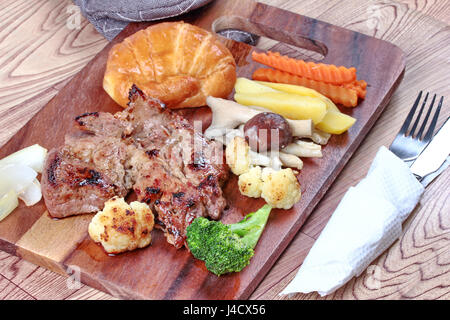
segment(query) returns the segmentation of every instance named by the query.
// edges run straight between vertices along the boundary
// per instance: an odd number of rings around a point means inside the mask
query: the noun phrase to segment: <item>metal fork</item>
[[[419,112],[413,124],[412,128],[408,131],[413,118],[422,96],[422,91],[420,91],[418,97],[417,97],[413,106],[403,124],[399,132],[390,146],[389,149],[390,150],[409,165],[416,159],[432,139],[444,97],[441,96],[439,103],[427,131],[425,133],[425,128],[430,117],[436,97],[435,93],[433,97],[425,117],[420,126],[419,131],[415,134],[417,128],[428,99],[429,93],[427,92],[423,101]]]

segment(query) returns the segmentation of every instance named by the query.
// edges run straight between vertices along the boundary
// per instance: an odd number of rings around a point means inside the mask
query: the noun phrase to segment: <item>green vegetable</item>
[[[239,222],[234,224],[226,224],[216,221],[211,221],[205,218],[201,217],[196,218],[187,228],[187,243],[190,250],[194,257],[204,261],[208,270],[219,276],[220,275],[231,272],[238,272],[248,265],[254,254],[254,249],[260,237],[268,219],[272,207],[266,204],[255,212],[250,213]]]

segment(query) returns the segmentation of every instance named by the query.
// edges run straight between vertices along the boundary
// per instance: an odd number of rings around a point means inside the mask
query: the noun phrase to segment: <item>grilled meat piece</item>
[[[168,242],[178,248],[183,245],[185,238],[185,229],[191,223],[193,219],[199,216],[207,217],[208,212],[203,203],[202,194],[194,185],[184,179],[180,179],[174,175],[165,162],[157,158],[152,158],[142,165],[136,176],[136,181],[133,187],[139,201],[145,202],[152,207],[159,223],[158,227],[164,230]]]
[[[111,137],[122,139],[132,132],[133,128],[129,122],[120,120],[115,117],[111,113],[99,112],[93,112],[91,113],[85,113],[75,118],[75,124],[78,129],[82,131],[90,133],[94,135],[106,137],[106,136]]]
[[[118,119],[129,121],[134,129],[129,138],[139,150],[130,158],[128,170],[135,182],[133,186],[139,200],[149,203],[154,209],[157,219],[165,232],[168,241],[178,248],[184,244],[186,227],[191,223],[194,218],[200,216],[218,219],[227,204],[222,194],[221,186],[228,176],[228,169],[223,160],[223,150],[220,144],[206,140],[200,132],[195,131],[192,125],[186,120],[157,102],[147,98],[135,87],[131,90],[129,106],[122,112],[115,115]]]
[[[138,200],[149,204],[156,216],[157,223],[164,231],[168,242],[179,248],[184,244],[186,228],[194,218],[200,216],[218,219],[226,204],[222,194],[221,186],[228,176],[228,168],[223,159],[223,150],[220,144],[206,140],[201,133],[196,131],[188,121],[167,108],[157,100],[148,98],[134,85],[130,92],[129,106],[124,110],[115,114],[97,112],[83,114],[74,120],[80,134],[67,136],[63,147],[53,150],[49,154],[42,180],[44,198],[49,212],[54,216],[59,217],[101,210],[105,201],[115,195],[123,197],[132,189],[136,192]],[[92,177],[84,177],[78,172],[84,170],[94,173]]]

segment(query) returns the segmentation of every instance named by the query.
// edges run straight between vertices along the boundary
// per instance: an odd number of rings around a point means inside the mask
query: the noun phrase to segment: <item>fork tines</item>
[[[413,137],[418,140],[426,142],[430,141],[433,136],[433,133],[437,123],[438,118],[443,102],[443,95],[440,99],[438,105],[428,129],[424,135],[426,126],[432,111],[436,98],[436,94],[434,94],[432,100],[425,117],[419,130],[415,136],[415,132],[419,124],[420,119],[426,105],[429,93],[427,92],[423,101],[420,109],[412,127],[408,134],[407,132],[422,97],[423,92],[421,90],[418,96],[403,125],[400,130],[399,134],[404,134],[402,135]]]

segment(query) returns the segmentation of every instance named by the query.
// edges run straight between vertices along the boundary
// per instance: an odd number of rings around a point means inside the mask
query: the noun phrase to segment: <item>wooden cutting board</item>
[[[0,249],[62,274],[69,274],[73,279],[80,275],[82,282],[121,298],[156,299],[245,299],[250,295],[295,235],[368,132],[390,100],[392,94],[401,80],[405,66],[405,55],[399,48],[387,42],[267,5],[248,0],[223,0],[214,2],[203,8],[172,20],[183,20],[216,32],[228,28],[239,28],[290,45],[314,51],[324,56],[323,62],[358,68],[358,79],[365,79],[369,83],[366,99],[355,109],[341,109],[356,118],[357,122],[347,133],[332,137],[323,150],[323,159],[304,159],[304,168],[299,175],[302,191],[302,199],[292,210],[273,210],[250,265],[241,272],[218,277],[206,270],[203,262],[195,259],[184,248],[177,250],[166,242],[162,232],[155,229],[151,246],[115,256],[107,256],[101,247],[91,241],[87,233],[87,227],[93,215],[89,214],[57,220],[52,219],[47,212],[43,201],[32,207],[25,207],[22,202],[15,211],[0,223]],[[0,158],[24,147],[37,143],[49,149],[62,144],[75,116],[85,112],[102,111],[115,112],[121,110],[103,90],[102,81],[108,52],[112,45],[140,29],[147,27],[149,23],[131,24],[111,43],[107,46],[78,74],[31,120],[0,150]],[[237,188],[237,179],[234,175],[223,188],[229,207],[224,213],[223,222],[230,223],[238,221],[246,214],[259,208],[264,202],[260,199],[252,199],[241,196]],[[255,69],[262,66],[251,61],[251,53],[255,48],[245,44],[223,39],[233,54],[238,66],[238,76],[249,77]],[[200,118],[210,122],[210,113],[207,107],[180,111],[190,120]]]

